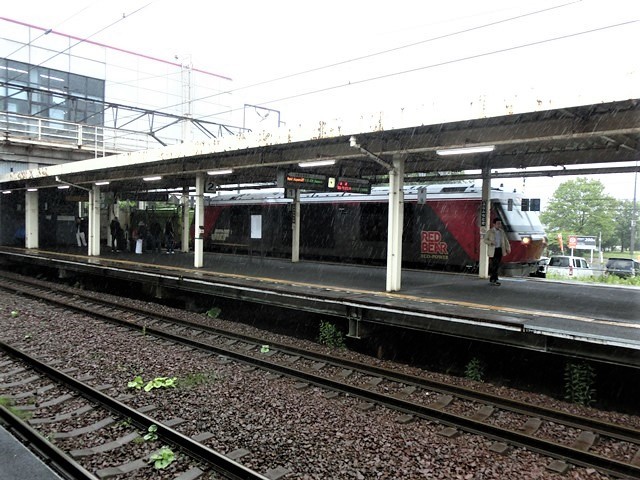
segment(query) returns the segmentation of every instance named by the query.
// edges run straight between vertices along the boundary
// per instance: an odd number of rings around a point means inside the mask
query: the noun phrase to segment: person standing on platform
[[[76,237],[78,247],[87,246],[86,239],[86,221],[80,217],[76,217],[75,221]]]
[[[167,249],[166,254],[175,254],[174,249],[175,241],[172,220],[167,220],[164,231],[166,248]]]
[[[151,251],[160,253],[161,245],[162,226],[156,221],[155,221],[150,225],[151,245]]]
[[[138,224],[137,233],[137,238],[135,242],[135,253],[140,253],[140,254],[144,252],[145,248],[148,248],[148,231],[146,226],[144,222],[140,221]]]
[[[488,256],[490,257],[489,270],[490,277],[489,280],[491,285],[496,286],[501,286],[498,277],[498,273],[501,262],[503,256],[510,254],[510,245],[506,233],[503,229],[503,226],[501,220],[497,218],[493,220],[493,226],[487,232],[483,241],[488,245]]]
[[[110,229],[112,244],[112,252],[116,252],[121,251],[122,247],[120,243],[121,231],[122,229],[119,221],[117,217],[114,217],[110,224]]]

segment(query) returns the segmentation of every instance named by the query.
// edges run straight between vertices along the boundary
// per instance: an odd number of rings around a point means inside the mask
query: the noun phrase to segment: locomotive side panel
[[[205,211],[205,249],[213,251],[247,252],[251,249],[258,249],[265,254],[277,256],[286,256],[291,254],[291,213],[290,206],[286,204],[241,204],[237,205],[222,205],[206,206]],[[251,215],[257,215],[261,217],[261,239],[251,239]]]
[[[477,210],[480,202],[460,200],[449,200],[445,201],[430,201],[423,205],[413,204],[416,214],[414,238],[418,238],[420,242],[412,246],[407,244],[407,253],[403,252],[403,258],[410,259],[418,258],[421,263],[427,266],[444,266],[462,268],[475,265],[478,257],[479,230],[477,226]]]
[[[265,252],[273,255],[282,257],[291,255],[292,234],[291,211],[290,205],[284,204],[270,204],[268,205],[263,205],[262,211],[263,219],[263,241]]]
[[[349,261],[378,263],[386,257],[386,237],[387,233],[386,216],[386,207],[379,203],[344,202],[346,203],[324,203],[302,204],[301,209],[301,255],[310,257]]]
[[[440,267],[455,269],[476,268],[479,260],[481,238],[479,224],[481,205],[480,193],[474,187],[456,185],[434,189],[424,204],[418,204],[415,186],[405,189],[403,224],[403,262],[405,266]],[[300,256],[307,259],[323,259],[376,264],[384,264],[387,255],[388,219],[388,196],[381,189],[371,195],[304,194],[301,198],[300,233]],[[287,256],[291,254],[292,230],[292,204],[280,194],[244,194],[215,200],[216,204],[206,209],[222,209],[217,218],[206,213],[206,224],[211,219],[218,223],[211,231],[211,239],[258,248],[265,254]],[[512,252],[505,257],[503,265],[515,274],[527,274],[525,270],[539,258],[546,241],[546,236],[536,214],[519,210],[519,197],[511,192],[493,191],[488,224],[495,217],[502,219],[511,242]],[[259,241],[250,239],[251,216],[260,214],[262,223],[262,237]]]
[[[300,240],[300,245],[301,253],[313,255],[324,255],[328,252],[334,251],[336,244],[336,234],[335,230],[336,216],[334,204],[326,203],[301,204],[300,221],[301,219]]]
[[[233,238],[239,236],[235,229],[235,224],[232,213],[232,207],[224,205],[225,206],[210,206],[205,208],[204,217],[204,248],[207,250],[214,250],[223,249],[225,244],[229,244],[234,243]]]

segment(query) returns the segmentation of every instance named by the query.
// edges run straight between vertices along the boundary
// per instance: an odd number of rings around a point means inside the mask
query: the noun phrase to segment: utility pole
[[[631,229],[630,248],[630,252],[632,259],[634,255],[635,241],[636,232],[637,212],[636,194],[637,192],[637,177],[638,171],[636,168],[634,179],[634,189],[633,206],[631,222]]]
[[[182,121],[182,143],[188,143],[191,139],[191,123],[190,119],[192,118],[192,94],[191,90],[192,86],[192,71],[193,67],[190,54],[183,57],[178,57],[181,61],[181,81],[182,93],[183,115],[186,119]]]

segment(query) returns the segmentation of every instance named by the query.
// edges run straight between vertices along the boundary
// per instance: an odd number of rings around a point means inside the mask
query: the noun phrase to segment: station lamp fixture
[[[495,145],[487,145],[483,146],[465,147],[460,148],[440,149],[435,151],[437,154],[442,156],[453,155],[471,154],[492,152],[495,148]]]
[[[71,187],[68,185],[61,185],[56,188],[63,190],[61,189],[68,189]]]
[[[8,194],[12,193],[11,190],[6,190],[1,192],[3,193],[1,194]]]
[[[95,182],[95,184],[93,185],[99,186],[108,185],[111,183],[108,181],[98,181],[100,182]]]
[[[143,180],[148,182],[161,180],[163,178],[160,176],[153,176],[151,177],[143,177]]]
[[[28,193],[29,192],[34,192],[39,190],[36,188],[27,188]]]
[[[311,167],[328,166],[333,165],[337,162],[336,161],[335,159],[330,159],[326,160],[322,160],[305,162],[300,162],[298,165],[303,168]]]
[[[219,170],[215,170],[207,171],[207,174],[212,176],[219,175],[225,175],[233,173],[233,169],[217,169]]]

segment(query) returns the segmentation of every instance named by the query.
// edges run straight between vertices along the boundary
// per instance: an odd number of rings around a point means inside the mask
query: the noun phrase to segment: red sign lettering
[[[442,234],[438,231],[421,231],[421,254],[444,255],[448,255],[448,247],[447,243],[442,241]]]

